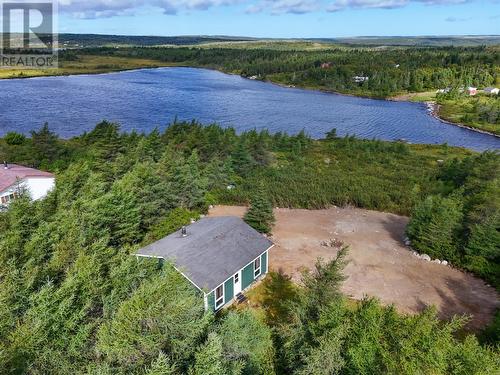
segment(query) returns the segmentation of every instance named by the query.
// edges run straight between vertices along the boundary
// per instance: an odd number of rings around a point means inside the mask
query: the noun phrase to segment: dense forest
[[[132,45],[145,46],[174,45],[193,45],[207,43],[235,41],[245,41],[252,40],[252,38],[238,37],[222,36],[218,37],[204,36],[148,36],[122,35],[83,34],[74,34],[60,33],[58,36],[58,41],[60,45],[74,47],[92,47],[121,45],[128,46]]]
[[[479,47],[459,48],[451,47],[429,48],[338,48],[305,51],[301,50],[249,49],[183,47],[179,48],[151,48],[131,47],[129,48],[93,48],[81,50],[83,54],[128,57],[149,59],[170,63],[208,67],[279,83],[376,97],[386,97],[405,92],[418,92],[440,88],[464,86],[484,87],[494,85],[499,74],[500,52],[497,47]],[[77,56],[74,51],[67,51],[61,56],[62,60]],[[369,77],[362,82],[356,82],[354,76]]]
[[[478,154],[455,148],[341,138],[332,129],[324,140],[314,141],[303,132],[293,136],[252,131],[237,135],[233,129],[177,121],[162,132],[156,130],[149,134],[121,133],[117,125],[103,122],[90,132],[68,140],[61,140],[45,126],[28,137],[12,132],[0,140],[0,159],[55,171],[57,186],[43,201],[31,202],[27,196],[17,200],[0,217],[0,367],[6,374],[358,374],[379,373],[492,374],[499,368],[498,324],[479,340],[462,332],[464,318],[441,322],[432,308],[414,316],[404,316],[370,298],[354,304],[339,292],[347,248],[332,263],[319,262],[314,270],[304,274],[302,286],[295,286],[285,274],[273,273],[259,287],[263,297],[260,307],[234,308],[214,316],[204,312],[202,297],[169,265],[150,260],[138,260],[132,255],[138,247],[176,230],[215,203],[247,203],[264,194],[277,206],[313,208],[333,205],[351,205],[413,215],[409,232],[414,248],[441,256],[494,282],[498,282],[499,248],[499,154],[491,153]]]

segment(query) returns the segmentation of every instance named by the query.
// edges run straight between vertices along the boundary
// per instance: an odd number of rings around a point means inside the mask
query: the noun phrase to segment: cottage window
[[[16,193],[12,193],[6,196],[1,197],[1,204],[6,204],[12,201],[18,197],[18,194]]]
[[[258,257],[254,262],[254,277],[258,277],[261,273],[261,264],[260,257]]]
[[[224,287],[222,283],[221,285],[216,288],[215,293],[215,308],[217,309],[223,305],[224,299]]]
[[[234,277],[234,282],[236,285],[239,281],[239,272],[235,274]]]

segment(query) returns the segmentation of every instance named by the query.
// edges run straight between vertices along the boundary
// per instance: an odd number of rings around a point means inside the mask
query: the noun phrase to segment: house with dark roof
[[[204,218],[170,235],[141,249],[135,255],[139,257],[147,257],[170,261],[173,266],[203,294],[206,309],[216,311],[238,299],[242,299],[242,293],[268,272],[269,251],[274,245],[270,240],[255,230],[238,217],[215,217]]]
[[[486,94],[491,95],[498,95],[500,91],[500,89],[495,87],[487,87],[482,91]]]
[[[10,202],[20,195],[23,194],[29,194],[32,199],[36,200],[44,198],[49,191],[55,186],[55,176],[51,173],[19,165],[4,162],[0,167],[0,208],[6,208]]]

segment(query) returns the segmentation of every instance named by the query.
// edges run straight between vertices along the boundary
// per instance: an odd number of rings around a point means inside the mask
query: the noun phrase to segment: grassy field
[[[390,99],[397,101],[423,102],[435,101],[436,99],[436,94],[435,89],[431,91],[422,92],[416,93],[404,93],[393,97]]]
[[[341,46],[330,43],[295,40],[264,40],[260,41],[245,41],[223,42],[206,43],[199,45],[192,45],[201,48],[220,48],[243,49],[269,49],[283,51],[313,51],[326,50],[336,48],[342,48],[347,49],[350,47]]]
[[[37,77],[42,76],[56,76],[76,74],[92,74],[134,69],[143,68],[150,68],[175,65],[159,61],[144,59],[107,56],[79,55],[78,60],[72,61],[60,61],[59,68],[55,69],[0,69],[0,79]]]

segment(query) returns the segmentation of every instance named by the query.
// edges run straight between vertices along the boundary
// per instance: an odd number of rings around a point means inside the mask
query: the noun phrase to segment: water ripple
[[[238,131],[268,128],[271,132],[282,131],[295,134],[304,128],[312,137],[320,138],[332,128],[336,128],[339,135],[354,134],[360,137],[389,140],[404,139],[414,143],[447,144],[478,150],[500,149],[500,139],[443,123],[429,115],[424,105],[416,103],[394,102],[353,97],[299,89],[286,88],[205,69],[183,68],[159,68],[98,75],[88,75],[0,81],[0,135],[12,130],[25,133],[38,128],[47,121],[52,129],[64,137],[70,137],[92,129],[99,121],[106,119],[120,123],[123,130],[149,131],[158,126],[163,128],[176,117],[187,120],[196,119],[205,123],[217,122],[225,126],[234,126]]]

